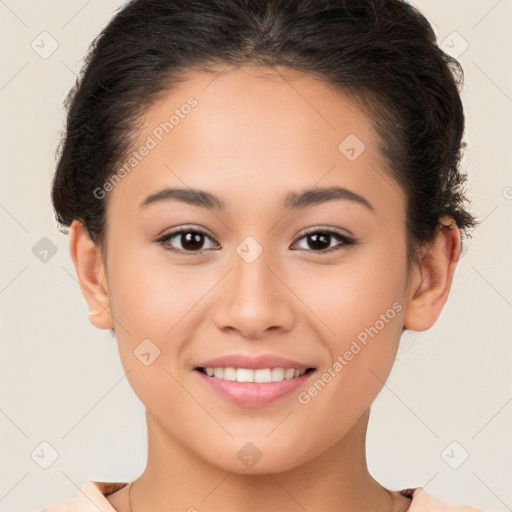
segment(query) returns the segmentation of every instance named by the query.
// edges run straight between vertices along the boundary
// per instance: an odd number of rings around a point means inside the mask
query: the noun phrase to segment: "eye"
[[[205,231],[195,228],[180,228],[160,237],[156,242],[163,246],[167,250],[198,255],[202,254],[208,250],[203,247],[206,239],[213,240]],[[331,252],[352,246],[357,243],[354,239],[331,229],[320,229],[316,228],[307,230],[296,244],[302,240],[306,240],[306,245],[313,249],[313,251],[321,254]],[[176,238],[181,246],[173,249],[171,241]],[[334,246],[330,246],[334,238],[340,243]],[[215,241],[212,248],[218,248],[220,247]],[[298,247],[302,250],[308,250],[308,247]]]
[[[305,234],[298,241],[305,239],[306,241],[306,245],[315,249],[313,252],[322,253],[332,252],[355,245],[356,241],[352,238],[333,230],[327,229],[320,229],[316,228],[307,230]],[[342,243],[331,247],[332,238],[336,239]],[[309,249],[306,247],[302,247],[299,249]]]
[[[162,245],[165,249],[176,252],[196,254],[202,254],[206,251],[202,248],[206,238],[212,240],[212,238],[205,232],[199,229],[193,228],[181,228],[161,236],[156,242]],[[170,243],[173,239],[177,239],[182,248],[172,248]],[[215,244],[218,248],[218,244]]]

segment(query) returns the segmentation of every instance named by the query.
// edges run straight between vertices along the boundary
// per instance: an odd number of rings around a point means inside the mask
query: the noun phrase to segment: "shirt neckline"
[[[129,485],[129,482],[110,482],[92,481],[92,480],[87,482],[89,482],[93,484],[95,488],[99,491],[104,498],[116,492]],[[412,502],[414,494],[418,488],[408,488],[397,491],[393,491],[399,493],[399,495],[409,498]],[[111,509],[109,512],[117,512],[107,499],[108,503]]]

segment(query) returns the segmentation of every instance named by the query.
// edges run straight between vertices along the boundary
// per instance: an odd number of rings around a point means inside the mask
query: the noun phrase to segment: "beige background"
[[[144,409],[129,386],[119,360],[115,341],[108,332],[95,329],[88,321],[86,304],[80,293],[68,249],[68,238],[57,230],[50,203],[50,182],[55,163],[54,155],[64,118],[62,103],[90,42],[123,1],[119,0],[58,0],[48,1],[0,0],[0,32],[2,55],[0,78],[1,132],[1,166],[0,219],[2,238],[0,285],[1,336],[0,383],[0,511],[22,512],[42,508],[74,495],[85,479],[115,481],[135,479],[142,471],[147,457]],[[427,332],[405,334],[393,373],[374,404],[368,437],[369,468],[376,479],[391,489],[422,486],[441,500],[499,511],[512,510],[512,382],[510,370],[512,351],[512,184],[510,120],[512,112],[512,74],[510,63],[512,8],[511,0],[423,0],[416,3],[435,25],[439,40],[460,54],[466,77],[463,99],[466,107],[468,148],[464,164],[470,175],[469,191],[473,212],[484,221],[477,230],[457,268],[451,296],[437,324]],[[40,253],[43,236],[54,244],[56,253],[43,262]],[[51,448],[40,443],[48,442],[59,456],[46,470],[39,465],[50,462]],[[470,457],[456,469],[452,468],[460,463],[466,451]]]

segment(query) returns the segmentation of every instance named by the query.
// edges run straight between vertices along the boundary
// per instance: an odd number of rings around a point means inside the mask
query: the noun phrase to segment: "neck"
[[[369,408],[356,422],[342,439],[316,457],[292,469],[275,473],[241,474],[213,466],[171,437],[151,414],[146,413],[148,432],[148,461],[143,474],[136,480],[131,497],[131,512],[154,512],[162,510],[193,510],[205,507],[214,512],[254,512],[262,510],[287,510],[300,508],[309,512],[318,512],[326,510],[339,510],[389,512],[403,509],[410,501],[387,490],[372,478],[367,469],[365,445],[369,413]]]

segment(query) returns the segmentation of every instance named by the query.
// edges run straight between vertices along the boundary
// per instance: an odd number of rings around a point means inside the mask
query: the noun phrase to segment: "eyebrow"
[[[355,202],[362,205],[373,212],[375,211],[373,207],[366,198],[344,187],[334,186],[333,187],[311,188],[301,192],[290,192],[285,198],[283,205],[285,209],[296,210],[302,209],[334,200],[347,200]],[[176,201],[212,210],[225,211],[225,204],[220,198],[208,192],[197,189],[166,188],[146,197],[140,205],[140,209],[156,203],[171,201]]]

